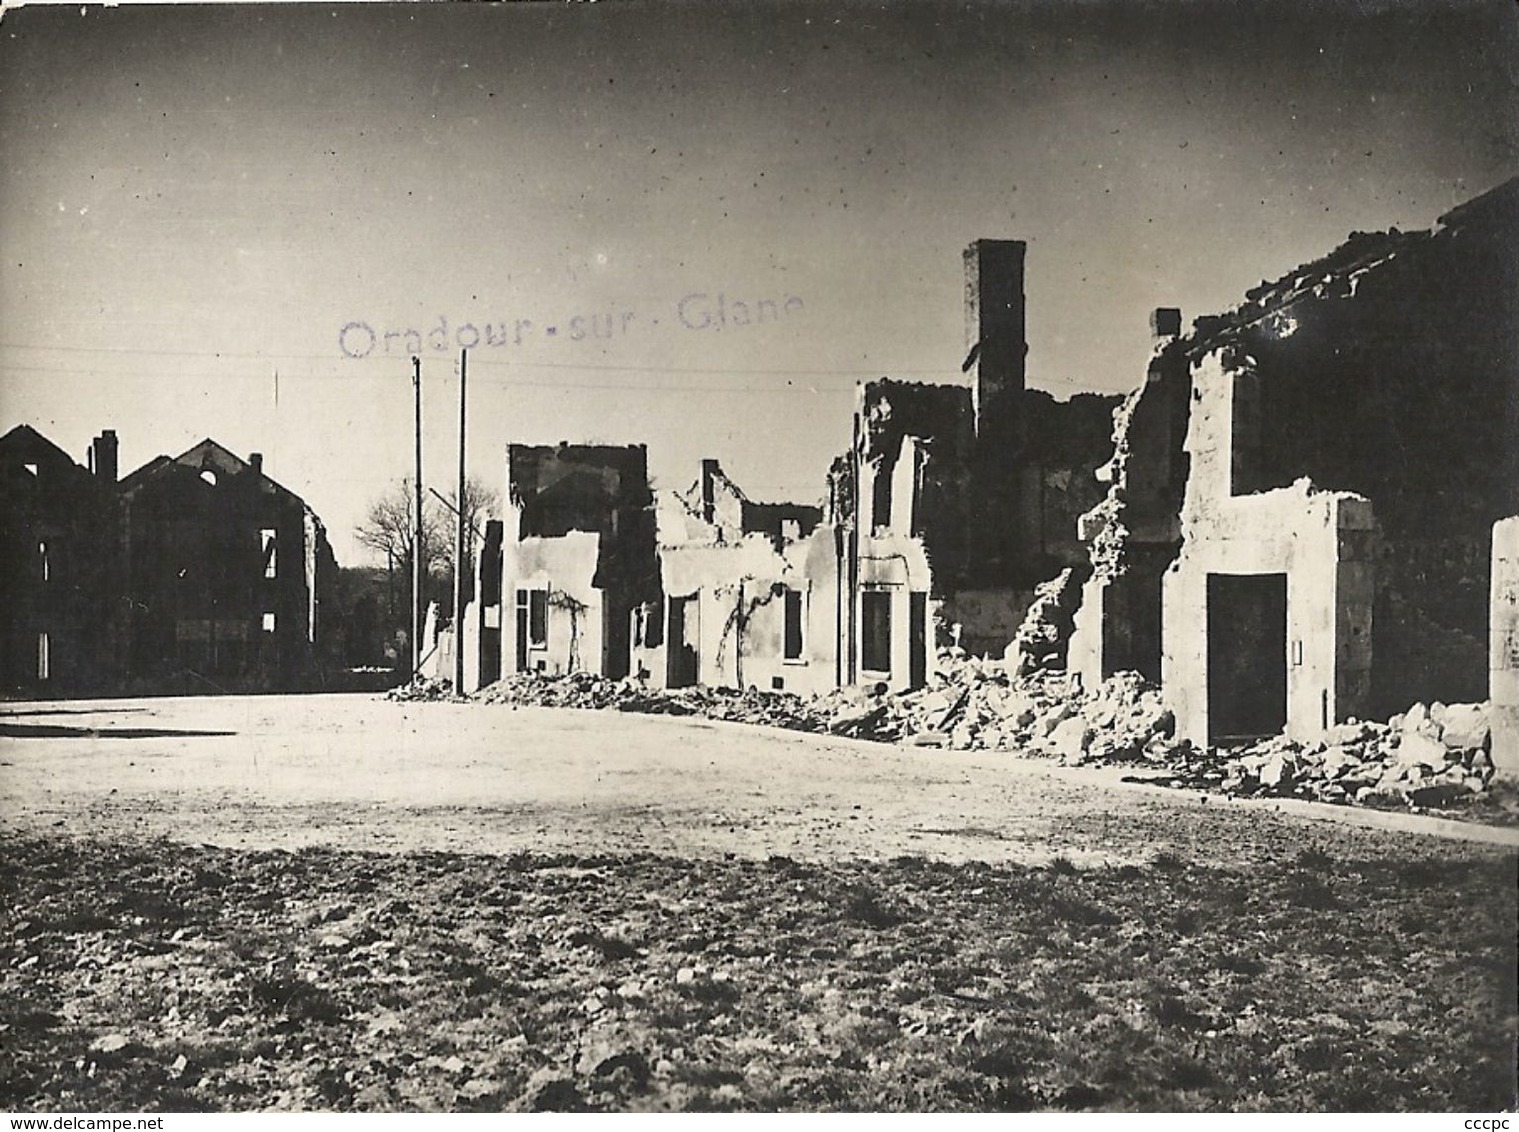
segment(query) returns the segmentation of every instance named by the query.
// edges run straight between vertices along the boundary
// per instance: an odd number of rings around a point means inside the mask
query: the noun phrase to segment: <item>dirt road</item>
[[[402,703],[351,695],[165,699],[6,705],[0,712],[0,819],[20,830],[60,828],[76,834],[165,836],[184,841],[256,848],[330,844],[353,848],[484,851],[649,851],[682,855],[830,859],[899,856],[1039,863],[1061,854],[1079,863],[1140,861],[1161,850],[1239,862],[1269,855],[1290,824],[1328,842],[1437,834],[1511,846],[1519,834],[1426,819],[1359,814],[1293,803],[1246,804],[1123,784],[1117,772],[1075,770],[994,753],[911,749],[685,719],[443,703]],[[1345,821],[1405,827],[1375,834],[1345,826]]]

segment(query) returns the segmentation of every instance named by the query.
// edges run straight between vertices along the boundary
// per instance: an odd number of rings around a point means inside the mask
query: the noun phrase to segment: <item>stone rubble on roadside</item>
[[[1235,796],[1293,797],[1334,803],[1445,809],[1488,797],[1493,774],[1486,704],[1418,704],[1387,722],[1351,722],[1331,728],[1321,741],[1301,742],[1277,736],[1242,747],[1203,750],[1174,735],[1176,721],[1157,690],[1135,673],[1120,673],[1085,691],[1056,669],[1029,669],[1026,653],[1012,651],[1006,660],[973,658],[953,646],[940,652],[938,670],[927,686],[910,692],[890,692],[880,685],[847,687],[809,698],[792,693],[696,687],[669,691],[588,674],[512,674],[472,697],[480,702],[692,716],[918,746],[1049,758],[1068,765],[1130,764],[1144,769],[1144,780]],[[428,686],[401,699],[451,699],[447,684]]]

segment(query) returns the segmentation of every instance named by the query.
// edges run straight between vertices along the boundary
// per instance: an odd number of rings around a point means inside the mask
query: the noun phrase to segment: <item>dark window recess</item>
[[[803,653],[803,595],[800,591],[788,589],[785,593],[784,644],[784,658],[788,660],[799,660]]]
[[[912,591],[909,596],[909,683],[912,688],[920,688],[926,683],[927,671],[927,632],[928,620],[927,605],[928,595],[926,591]]]
[[[1231,494],[1235,496],[1260,492],[1268,487],[1265,474],[1262,417],[1262,391],[1259,374],[1249,370],[1236,373],[1233,379],[1233,407],[1231,425]]]
[[[515,598],[515,670],[519,672],[528,672],[528,591],[524,589],[517,589]]]
[[[529,594],[529,627],[528,632],[530,647],[543,647],[547,645],[548,594],[546,590],[531,590]]]
[[[637,638],[636,643],[644,647],[657,648],[662,646],[664,638],[663,612],[660,606],[654,603],[646,603],[639,607],[637,618]]]
[[[887,528],[891,523],[893,464],[883,461],[877,465],[873,485],[871,526],[876,529]]]
[[[891,593],[886,590],[866,590],[861,593],[861,664],[865,670],[884,673],[891,672]]]

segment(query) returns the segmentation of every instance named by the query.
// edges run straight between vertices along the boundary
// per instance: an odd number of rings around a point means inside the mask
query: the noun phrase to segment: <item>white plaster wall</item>
[[[787,691],[810,692],[827,690],[834,683],[835,583],[836,576],[832,529],[821,527],[807,539],[779,550],[763,535],[749,535],[737,544],[673,546],[660,548],[664,592],[671,597],[698,596],[699,681],[704,685],[769,689],[778,675]],[[784,660],[784,601],[773,592],[776,585],[804,592],[803,658],[799,661]],[[640,658],[653,683],[662,686],[666,681],[665,647],[640,650]],[[738,652],[736,610],[741,599],[749,610],[741,661]]]
[[[1348,567],[1340,561],[1342,531],[1371,527],[1370,504],[1356,495],[1315,492],[1305,479],[1288,488],[1244,496],[1229,495],[1233,377],[1216,353],[1205,358],[1194,376],[1194,397],[1186,446],[1192,462],[1182,510],[1183,547],[1163,580],[1162,613],[1163,637],[1162,662],[1164,693],[1177,717],[1178,734],[1200,745],[1208,740],[1207,579],[1210,574],[1287,574],[1287,734],[1309,739],[1360,706],[1342,701],[1354,698],[1337,665],[1340,656],[1361,667],[1361,649],[1369,649],[1370,581],[1367,563]],[[1352,627],[1365,627],[1364,645],[1349,640]],[[1345,599],[1355,599],[1353,609],[1341,609]]]
[[[535,670],[542,660],[545,672],[558,673],[577,671],[601,672],[602,652],[601,592],[592,585],[600,546],[598,534],[573,532],[560,538],[529,538],[505,545],[503,555],[502,671],[508,673],[516,671],[516,590],[521,589],[547,589],[550,594],[547,625],[547,649],[529,649],[528,667]],[[578,615],[562,604],[566,598],[585,607]]]

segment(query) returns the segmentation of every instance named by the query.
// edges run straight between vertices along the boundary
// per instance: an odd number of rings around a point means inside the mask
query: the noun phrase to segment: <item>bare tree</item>
[[[474,578],[478,552],[484,540],[485,519],[500,513],[500,495],[477,477],[471,476],[466,479],[463,511],[466,532],[465,549],[465,569],[467,578]],[[437,517],[444,536],[437,558],[440,568],[449,580],[451,594],[455,551],[453,535],[457,512],[457,491],[452,491],[445,496]]]
[[[359,543],[384,555],[395,568],[410,572],[416,528],[413,481],[408,477],[398,482],[371,503],[365,521],[355,529],[355,537]],[[424,576],[449,547],[448,529],[438,508],[423,506],[422,559]]]
[[[355,538],[361,544],[385,556],[393,571],[409,579],[416,531],[413,481],[408,477],[395,483],[371,503],[365,521],[355,529]],[[436,601],[444,614],[451,614],[453,602],[455,520],[455,491],[444,495],[435,492],[424,501],[422,558],[424,591],[418,603],[423,614],[429,601]],[[485,519],[499,512],[499,494],[473,476],[466,481],[464,499],[466,527],[466,577],[473,579],[479,548],[483,543]],[[467,592],[472,595],[472,585],[467,585]]]

